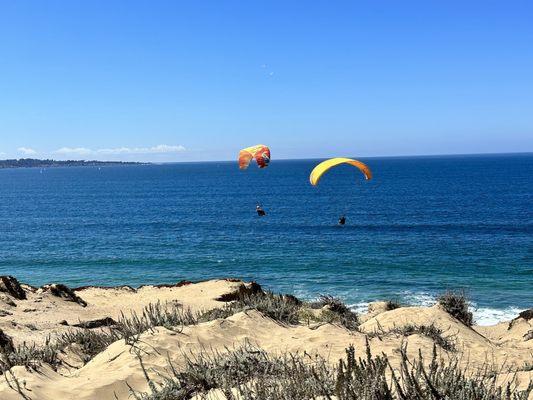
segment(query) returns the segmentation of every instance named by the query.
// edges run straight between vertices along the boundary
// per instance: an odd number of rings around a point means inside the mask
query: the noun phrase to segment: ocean
[[[312,299],[323,293],[338,296],[357,310],[376,299],[394,299],[411,304],[431,304],[437,295],[448,289],[464,289],[471,298],[476,321],[483,325],[514,317],[519,311],[533,306],[533,154],[378,158],[361,159],[373,169],[374,179],[366,182],[359,170],[344,165],[326,174],[316,188],[309,184],[308,175],[318,160],[273,161],[267,169],[250,168],[240,172],[236,162],[217,162],[107,167],[86,167],[0,170],[0,275],[14,275],[21,281],[35,286],[57,281],[71,286],[94,285],[136,285],[228,277],[255,280],[268,289]],[[268,216],[259,219],[254,210],[257,203],[261,203]],[[336,226],[341,213],[347,216],[346,226]]]

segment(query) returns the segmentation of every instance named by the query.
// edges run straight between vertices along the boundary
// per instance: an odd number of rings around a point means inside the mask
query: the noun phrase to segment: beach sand
[[[516,371],[533,362],[533,342],[530,338],[533,327],[533,321],[522,318],[488,327],[469,327],[452,317],[438,305],[427,307],[403,307],[384,312],[383,303],[372,303],[367,314],[359,316],[362,323],[356,332],[336,324],[304,321],[296,325],[281,324],[255,310],[239,312],[231,316],[184,327],[177,330],[158,327],[141,334],[135,346],[143,352],[143,363],[150,376],[157,381],[158,374],[169,375],[169,362],[179,367],[188,355],[236,348],[246,343],[256,346],[274,355],[286,352],[323,356],[334,364],[345,355],[345,350],[350,344],[355,347],[357,356],[364,356],[367,338],[373,354],[385,353],[394,365],[400,362],[399,349],[406,344],[408,356],[415,358],[420,352],[429,358],[435,345],[431,338],[416,333],[408,336],[385,333],[409,325],[426,326],[433,325],[441,330],[444,337],[454,342],[462,365],[471,370],[490,364],[499,370],[498,383],[503,384],[514,377],[518,388],[525,388],[533,378],[533,372],[525,370],[509,375],[508,370]],[[132,312],[140,313],[150,303],[176,303],[197,312],[223,307],[226,303],[220,300],[226,295],[255,288],[252,284],[234,280],[213,280],[197,283],[182,282],[172,286],[146,286],[135,289],[128,287],[104,288],[92,287],[80,288],[70,291],[62,287],[36,288],[26,285],[13,289],[16,282],[0,285],[0,330],[12,340],[14,347],[24,342],[42,345],[47,339],[75,329],[73,325],[108,318],[115,320]],[[63,355],[65,362],[60,368],[43,365],[33,370],[20,366],[12,367],[0,384],[0,400],[21,399],[15,388],[13,377],[23,386],[21,390],[31,399],[46,400],[69,399],[128,399],[129,386],[140,391],[150,390],[132,344],[119,339],[85,364],[67,351]],[[214,391],[212,398],[225,398]]]

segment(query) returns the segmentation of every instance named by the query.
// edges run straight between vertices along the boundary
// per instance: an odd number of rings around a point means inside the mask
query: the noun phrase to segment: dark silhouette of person
[[[346,221],[346,217],[343,215],[339,218],[338,223],[340,225],[345,225]]]
[[[266,213],[259,204],[256,207],[256,211],[259,217],[260,216],[265,216],[266,214]]]

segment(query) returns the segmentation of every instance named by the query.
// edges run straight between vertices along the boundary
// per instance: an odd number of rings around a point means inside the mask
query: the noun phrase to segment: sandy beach
[[[400,368],[402,347],[410,359],[416,359],[420,354],[429,361],[435,345],[440,357],[457,360],[461,367],[472,373],[489,367],[500,386],[512,381],[512,388],[525,389],[532,380],[531,364],[533,359],[533,323],[530,311],[511,321],[488,327],[468,326],[451,315],[439,304],[429,307],[392,307],[384,301],[371,303],[366,314],[358,315],[356,327],[336,317],[334,304],[312,305],[301,304],[291,296],[283,297],[287,304],[298,304],[298,313],[293,323],[281,322],[252,307],[241,310],[227,308],[240,296],[251,297],[263,294],[259,285],[235,280],[212,280],[198,283],[180,282],[175,285],[132,287],[89,287],[70,289],[62,285],[49,285],[39,288],[21,284],[14,278],[2,277],[0,285],[0,327],[4,378],[0,384],[0,398],[7,400],[25,398],[44,400],[69,399],[127,399],[131,391],[149,393],[151,389],[146,376],[160,387],[166,376],[170,376],[170,365],[180,370],[188,359],[203,354],[222,353],[245,346],[260,349],[270,355],[297,354],[312,358],[318,355],[334,366],[344,355],[347,347],[354,345],[356,357],[365,357],[367,340],[373,355],[385,354],[394,368]],[[158,303],[161,310],[179,310],[185,314],[205,315],[192,323],[172,326],[172,317],[160,327],[155,320],[128,339],[120,338],[105,345],[94,354],[90,354],[79,339],[74,344],[63,343],[52,363],[36,360],[14,361],[9,352],[22,353],[21,347],[38,359],[36,349],[43,348],[60,337],[69,337],[74,342],[72,333],[95,334],[108,330],[121,321],[141,318],[142,314]],[[214,389],[207,391],[210,398],[227,399],[221,391]],[[437,334],[427,334],[421,327],[431,327]]]

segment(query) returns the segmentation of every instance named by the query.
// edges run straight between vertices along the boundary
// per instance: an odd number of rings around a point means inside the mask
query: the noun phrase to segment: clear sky
[[[130,159],[160,161],[219,160],[232,159],[240,148],[262,142],[271,146],[274,158],[305,158],[343,155],[352,156],[510,152],[533,151],[533,1],[508,1],[212,1],[52,1],[0,0],[0,158],[23,156],[86,159]]]

